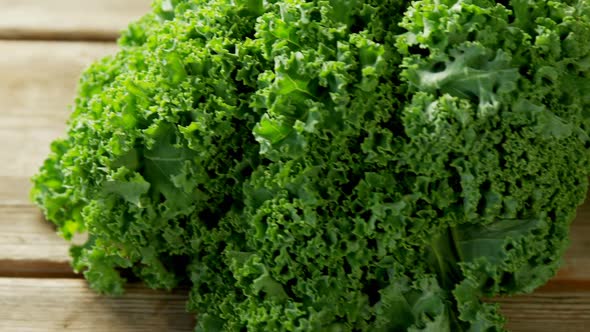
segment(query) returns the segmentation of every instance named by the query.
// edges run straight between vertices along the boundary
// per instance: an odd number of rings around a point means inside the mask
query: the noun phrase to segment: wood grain
[[[114,40],[127,25],[149,11],[151,0],[20,0],[16,1],[10,0],[0,0],[0,39],[68,40]]]
[[[590,199],[578,209],[576,218],[572,225],[570,236],[571,240],[571,244],[566,254],[564,264],[554,280],[563,284],[571,283],[572,286],[577,285],[578,288],[583,287],[590,291]]]
[[[510,332],[540,332],[544,331],[559,332],[586,332],[590,330],[590,291],[576,292],[548,292],[538,291],[531,295],[500,299],[497,302],[501,304],[502,311],[507,317],[508,321],[506,326]]]
[[[158,332],[162,331],[177,332],[192,331],[194,324],[193,316],[185,312],[186,291],[167,293],[153,291],[132,284],[128,288],[125,296],[117,298],[100,296],[88,289],[84,280],[66,279],[0,278],[0,332],[58,332],[65,331],[88,332]]]
[[[29,198],[29,191],[31,186],[29,178],[25,176],[15,176],[5,175],[0,177],[0,207],[5,206],[23,206],[27,207],[31,204]],[[8,153],[6,146],[0,146],[0,173],[2,169],[12,167],[9,165],[5,165],[2,159],[10,159],[9,156],[5,156],[4,153]],[[0,128],[0,136],[2,135],[2,131]],[[41,164],[40,160],[37,164]],[[1,122],[1,115],[0,120]]]
[[[0,82],[0,142],[6,142],[0,146],[0,201],[14,200],[19,201],[23,198],[21,186],[14,186],[20,184],[36,171],[49,151],[49,142],[64,134],[66,120],[70,111],[69,105],[73,102],[79,75],[93,60],[115,52],[116,48],[114,44],[106,43],[38,42],[0,41],[0,71],[2,75]],[[8,198],[6,190],[16,190],[18,197]]]
[[[0,129],[11,129],[20,130],[23,126],[27,128],[44,128],[56,130],[62,130],[64,126],[64,121],[69,111],[68,105],[72,104],[78,79],[83,69],[94,60],[116,52],[117,46],[112,43],[59,42],[0,41],[0,70],[2,74],[0,81],[0,113],[3,120],[0,124]]]
[[[0,276],[19,277],[82,277],[73,273],[70,265],[69,244],[61,238],[56,235],[54,226],[44,220],[40,210],[33,206],[5,206],[0,206]],[[85,236],[78,236],[73,242],[79,244],[85,243]]]

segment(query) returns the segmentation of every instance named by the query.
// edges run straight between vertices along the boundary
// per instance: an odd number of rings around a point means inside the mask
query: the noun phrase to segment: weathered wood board
[[[165,294],[130,285],[125,296],[118,298],[100,296],[88,289],[83,279],[0,278],[0,332],[50,332],[65,331],[88,332],[187,332],[192,331],[194,324],[193,317],[185,313],[186,296],[181,292]]]
[[[150,0],[20,0],[16,1],[10,0],[0,0],[0,38],[5,39],[61,40],[114,40],[122,29],[150,10]]]

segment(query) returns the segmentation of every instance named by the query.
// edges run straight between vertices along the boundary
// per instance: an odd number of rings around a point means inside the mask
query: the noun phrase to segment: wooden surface
[[[195,320],[184,313],[186,297],[180,292],[165,295],[139,287],[129,286],[125,297],[115,298],[100,296],[87,289],[85,282],[79,279],[0,278],[0,331],[31,332],[66,331],[103,332],[190,331]]]
[[[554,291],[546,290],[540,290],[531,295],[525,296],[518,296],[501,300],[502,310],[508,317],[508,323],[506,327],[511,331],[518,332],[583,332],[590,331],[590,292],[586,290],[581,291],[567,290]]]
[[[150,0],[16,0],[0,0],[0,38],[9,39],[32,39],[37,40],[41,39],[50,40],[60,39],[79,40],[113,40],[127,24],[149,10],[150,6]]]
[[[28,201],[29,178],[38,168],[49,150],[50,141],[64,134],[65,124],[73,98],[78,75],[92,60],[117,51],[113,41],[118,31],[129,21],[137,17],[149,7],[149,0],[22,0],[18,1],[0,0],[0,127],[0,332],[112,331],[116,332],[139,331],[192,331],[193,317],[184,311],[185,292],[169,293],[154,292],[133,284],[125,297],[115,299],[98,296],[88,289],[84,280],[73,274],[69,266],[68,247],[55,233],[53,227],[42,219],[41,212]],[[531,295],[498,299],[508,317],[508,328],[516,332],[590,332],[590,203],[580,209],[572,230],[572,245],[568,252],[563,269],[550,283]]]

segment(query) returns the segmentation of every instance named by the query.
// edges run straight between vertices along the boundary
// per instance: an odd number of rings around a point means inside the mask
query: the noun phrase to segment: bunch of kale
[[[120,294],[127,278],[140,279],[151,287],[169,289],[183,283],[192,285],[189,309],[199,314],[197,331],[501,331],[503,320],[495,305],[482,302],[481,298],[532,291],[554,275],[568,241],[568,226],[585,195],[590,167],[590,5],[587,1],[395,0],[156,0],[153,12],[131,25],[120,40],[121,52],[94,64],[83,74],[67,137],[53,143],[51,154],[34,180],[32,196],[67,239],[77,232],[89,232],[88,243],[72,249],[75,270],[82,272],[97,291]]]

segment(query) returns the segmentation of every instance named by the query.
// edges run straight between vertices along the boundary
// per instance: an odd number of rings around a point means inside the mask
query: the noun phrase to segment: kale
[[[531,292],[555,274],[568,243],[569,225],[586,194],[590,169],[590,6],[586,1],[394,0],[155,0],[152,12],[130,26],[120,39],[120,53],[95,63],[82,76],[67,136],[53,143],[51,154],[35,178],[31,196],[67,240],[80,231],[90,234],[87,244],[72,247],[73,265],[98,292],[122,294],[127,277],[138,278],[153,288],[171,289],[185,283],[191,286],[188,309],[198,314],[198,331],[502,331],[504,320],[496,305],[482,300],[498,295]]]

